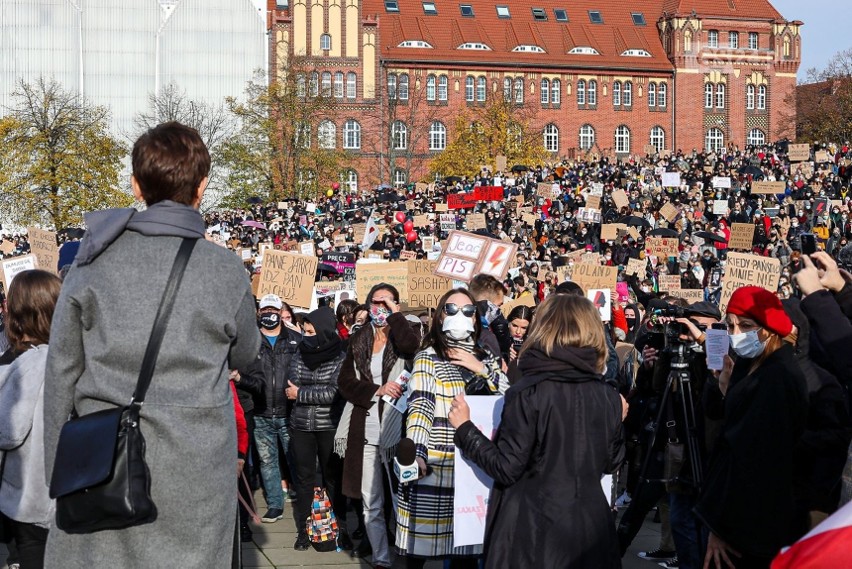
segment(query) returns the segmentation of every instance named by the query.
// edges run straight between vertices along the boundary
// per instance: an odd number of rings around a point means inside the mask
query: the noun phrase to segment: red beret
[[[733,294],[727,307],[727,313],[752,319],[765,329],[782,337],[788,336],[793,331],[793,324],[784,310],[780,300],[776,295],[760,287],[754,286],[748,286],[737,289]]]

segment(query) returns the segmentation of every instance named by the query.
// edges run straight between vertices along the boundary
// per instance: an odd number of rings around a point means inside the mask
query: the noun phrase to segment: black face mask
[[[628,327],[628,330],[632,330],[634,327],[636,323],[636,319],[634,318],[626,318],[627,323]]]
[[[266,330],[273,330],[279,326],[281,319],[280,314],[274,313],[267,313],[261,315],[258,321],[260,327]]]
[[[319,350],[319,337],[315,335],[313,336],[303,336],[302,341],[302,347],[309,351],[315,351]]]

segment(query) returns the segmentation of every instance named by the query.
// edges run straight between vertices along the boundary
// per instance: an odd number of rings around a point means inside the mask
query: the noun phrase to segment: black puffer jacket
[[[290,361],[297,350],[300,339],[299,334],[282,326],[281,331],[274,346],[270,342],[267,336],[261,335],[262,339],[257,358],[248,368],[240,372],[247,384],[256,385],[261,382],[264,386],[263,396],[255,399],[254,404],[255,415],[265,417],[284,417],[288,415],[290,405],[284,392],[289,376]]]

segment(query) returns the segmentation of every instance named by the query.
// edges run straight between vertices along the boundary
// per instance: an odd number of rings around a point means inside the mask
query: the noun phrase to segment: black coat
[[[767,358],[754,373],[747,373],[753,360],[739,360],[735,366],[724,404],[724,426],[714,449],[702,493],[695,511],[706,527],[739,552],[757,557],[773,557],[784,545],[789,545],[801,528],[801,520],[797,520],[794,501],[793,462],[794,448],[806,426],[807,398],[805,379],[795,360],[793,347],[786,343]]]
[[[621,566],[613,516],[601,488],[601,476],[618,468],[625,457],[620,397],[595,371],[595,352],[591,349],[562,349],[550,359],[533,349],[525,353],[520,364],[524,378],[507,393],[500,426],[492,443],[469,421],[456,432],[455,442],[464,455],[481,467],[495,481],[489,502],[485,538],[485,566],[489,568],[582,568],[609,569]]]

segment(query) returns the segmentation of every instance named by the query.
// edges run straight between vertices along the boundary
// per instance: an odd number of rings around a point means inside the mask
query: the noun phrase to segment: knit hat
[[[782,337],[788,336],[793,331],[793,324],[783,308],[781,302],[776,295],[760,287],[748,286],[737,289],[733,294],[727,307],[727,313],[752,319],[765,329]]]

